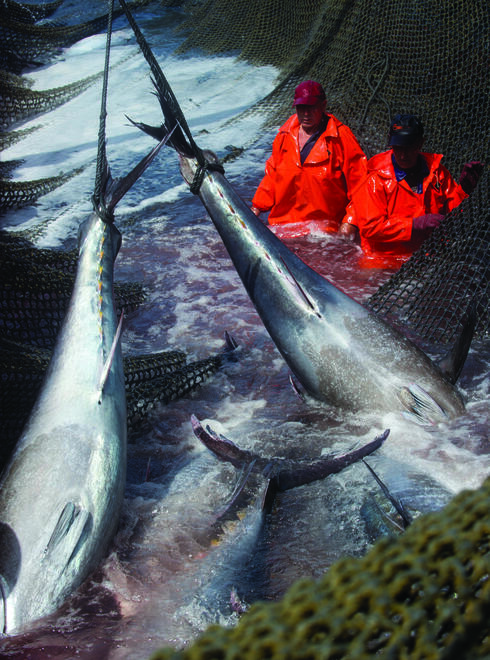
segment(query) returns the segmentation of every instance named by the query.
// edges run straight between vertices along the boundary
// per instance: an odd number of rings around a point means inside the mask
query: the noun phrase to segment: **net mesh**
[[[0,179],[0,213],[12,208],[20,208],[34,203],[40,197],[60,186],[81,172],[85,168],[76,168],[69,172],[61,174],[57,176],[31,181],[22,181],[14,182]]]
[[[127,405],[127,423],[130,434],[134,431],[140,432],[148,422],[149,416],[154,408],[186,395],[198,388],[205,380],[220,369],[225,359],[225,353],[210,356],[200,361],[187,362],[187,356],[183,351],[173,350],[149,354],[125,356],[123,360]],[[51,356],[50,350],[8,339],[4,333],[0,333],[0,418],[2,422],[2,443],[0,447],[0,470],[4,467],[17,440],[28,418],[41,389]]]
[[[7,15],[20,22],[29,23],[33,23],[37,21],[42,20],[52,15],[61,5],[64,0],[56,0],[50,3],[30,4],[26,6],[13,0],[3,0],[0,4],[0,16]]]
[[[291,113],[291,97],[295,86],[303,79],[318,79],[326,89],[329,109],[353,129],[368,157],[384,149],[390,117],[399,111],[420,114],[426,128],[426,150],[445,153],[445,162],[456,179],[467,160],[488,161],[489,51],[488,33],[490,6],[483,0],[400,0],[390,3],[366,0],[230,0],[161,0],[161,6],[183,6],[184,51],[199,48],[211,53],[233,52],[256,64],[272,64],[282,71],[276,89],[251,110],[262,112],[265,126],[275,126]],[[318,585],[308,581],[296,584],[280,604],[257,604],[234,630],[213,627],[194,645],[181,652],[172,649],[154,656],[161,658],[283,657],[296,658],[365,657],[369,653],[387,657],[489,657],[488,507],[490,487],[488,480],[478,493],[462,493],[443,512],[419,519],[398,541],[382,540],[365,559],[340,561]],[[451,342],[463,312],[476,300],[478,320],[477,335],[488,335],[488,204],[489,174],[487,166],[476,190],[445,222],[413,257],[371,297],[367,304],[379,313],[411,327],[427,340]],[[36,318],[27,321],[26,326],[50,329],[67,300],[66,269],[48,253],[36,252],[37,278],[24,279],[11,261],[4,260],[2,301],[8,310],[34,307]],[[55,28],[40,32],[12,25],[12,2],[3,0],[10,20],[2,19],[2,67],[14,71],[51,50],[57,43],[70,44],[70,30],[59,36]],[[3,351],[2,379],[10,378],[9,392],[19,387],[17,400],[38,386],[47,363],[45,353],[31,346],[25,364],[17,348],[15,364]],[[41,322],[33,282],[48,270],[63,270],[63,276],[49,272],[49,297],[44,297]],[[7,320],[1,334],[16,341],[28,340]],[[71,258],[63,257],[67,270],[71,270]],[[14,246],[9,246],[9,259],[14,259]],[[200,380],[200,372],[188,376]]]
[[[26,240],[14,233],[0,232],[0,339],[26,343],[39,348],[53,348],[68,306],[74,282],[77,253],[37,248]],[[146,292],[141,282],[116,282],[113,287],[118,316],[124,308],[127,314],[138,308],[145,299]]]
[[[14,80],[13,75],[0,71],[0,84],[2,88],[2,94],[0,98],[0,128],[5,130],[15,123],[55,108],[81,93],[101,77],[103,72],[98,73],[62,87],[40,91],[33,90],[26,86],[24,78],[18,77]]]
[[[275,89],[251,110],[264,112],[264,126],[279,125],[291,112],[291,100],[295,86],[304,79],[318,80],[326,89],[328,109],[352,129],[368,157],[386,149],[390,118],[397,113],[414,113],[421,117],[425,127],[426,139],[424,150],[445,154],[444,162],[457,180],[465,162],[472,160],[488,161],[489,49],[488,33],[490,14],[489,4],[480,0],[439,2],[435,0],[401,0],[395,3],[381,3],[377,0],[301,0],[296,2],[219,0],[183,1],[185,19],[179,27],[186,37],[180,49],[183,53],[197,48],[209,53],[233,52],[256,64],[273,64],[280,69],[279,81]],[[476,335],[480,337],[488,334],[488,269],[489,217],[488,204],[489,170],[487,165],[476,190],[417,254],[366,303],[376,311],[408,326],[424,340],[442,343],[453,341],[462,314],[473,299],[478,298]]]
[[[52,23],[36,24],[27,21],[30,6],[22,7],[28,13],[21,15],[21,4],[13,2],[5,4],[5,0],[0,5],[0,69],[16,74],[20,73],[26,68],[39,65],[55,56],[58,49],[67,47],[82,39],[107,29],[108,15],[104,14],[84,22],[71,25],[66,24],[62,25]],[[135,0],[129,4],[133,7],[142,7],[150,0]],[[113,19],[123,14],[122,9],[114,7]],[[108,6],[103,2],[104,9]]]

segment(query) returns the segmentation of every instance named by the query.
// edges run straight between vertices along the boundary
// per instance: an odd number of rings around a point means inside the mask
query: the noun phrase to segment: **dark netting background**
[[[367,303],[375,311],[407,326],[416,334],[429,342],[450,343],[471,300],[476,299],[478,318],[476,336],[488,335],[489,227],[489,100],[490,58],[488,32],[490,20],[490,6],[487,0],[401,0],[392,3],[375,0],[220,0],[188,1],[162,0],[164,6],[182,5],[185,17],[180,29],[186,37],[181,52],[198,49],[211,53],[233,53],[256,64],[273,64],[281,70],[281,80],[275,90],[254,108],[264,112],[264,126],[279,125],[291,112],[291,98],[295,86],[306,78],[322,82],[327,94],[328,108],[354,131],[368,157],[385,150],[390,119],[394,114],[410,112],[420,116],[426,128],[425,150],[445,154],[444,162],[457,180],[465,161],[480,160],[487,164],[477,189],[447,220],[444,225]]]

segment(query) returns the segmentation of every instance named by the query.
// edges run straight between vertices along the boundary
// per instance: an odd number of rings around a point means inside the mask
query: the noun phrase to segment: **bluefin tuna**
[[[120,342],[121,322],[116,315],[113,288],[114,264],[121,242],[121,236],[113,221],[113,211],[117,203],[149,164],[161,147],[161,142],[124,178],[116,183],[111,178],[106,163],[101,182],[99,203],[79,228],[79,253],[76,277],[68,310],[58,337],[40,394],[13,453],[0,479],[0,624],[2,632],[9,634],[23,630],[36,620],[55,611],[101,561],[115,532],[124,491],[126,472],[126,412],[125,385]]]
[[[459,392],[422,350],[397,330],[343,292],[308,266],[297,256],[255,215],[226,178],[216,156],[199,148],[195,143],[179,104],[159,65],[131,15],[124,0],[120,1],[152,71],[155,88],[166,123],[156,127],[139,122],[132,123],[159,141],[172,130],[174,134],[168,143],[179,153],[181,173],[193,192],[198,195],[218,231],[249,296],[270,336],[294,375],[308,393],[314,398],[356,411],[364,410],[386,412],[399,411],[424,424],[434,423],[461,414],[464,410],[464,403]]]
[[[308,266],[281,241],[252,212],[223,175],[214,168],[203,171],[196,158],[189,156],[188,151],[179,153],[181,169],[184,179],[192,186],[201,175],[198,194],[221,237],[232,261],[268,333],[299,383],[314,398],[355,411],[377,411],[384,413],[398,410],[419,423],[431,424],[462,414],[464,410],[464,403],[457,389],[423,351],[407,338]],[[217,162],[215,157],[207,153],[208,162]]]

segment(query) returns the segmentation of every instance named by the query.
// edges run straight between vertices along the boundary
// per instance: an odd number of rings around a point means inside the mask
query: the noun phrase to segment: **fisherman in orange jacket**
[[[257,189],[252,201],[252,210],[256,215],[269,211],[268,221],[270,225],[280,225],[286,229],[281,236],[296,236],[308,233],[313,229],[336,233],[344,216],[351,192],[365,175],[367,160],[351,130],[332,115],[326,112],[326,97],[323,87],[316,81],[305,81],[296,87],[293,105],[296,111],[279,130],[273,142],[272,153],[266,164],[264,177]]]
[[[446,214],[457,206],[473,191],[483,170],[483,164],[475,161],[465,164],[458,185],[441,162],[443,155],[421,152],[424,136],[423,125],[416,116],[408,115],[396,115],[390,127],[389,142],[391,149],[375,156],[368,161],[368,175],[353,194],[340,235],[354,234],[353,226],[358,228],[361,247],[365,255],[360,264],[365,267],[377,267],[398,268],[422,243],[441,222]]]

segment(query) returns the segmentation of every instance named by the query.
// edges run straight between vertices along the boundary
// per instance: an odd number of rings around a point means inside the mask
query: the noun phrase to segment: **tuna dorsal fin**
[[[438,364],[438,366],[446,378],[453,384],[455,384],[460,374],[465,362],[474,334],[477,318],[476,305],[473,301],[469,308],[464,322],[452,348],[448,353]]]
[[[218,521],[223,518],[226,514],[232,507],[235,503],[244,489],[246,484],[247,483],[252,472],[255,464],[255,459],[248,464],[244,466],[236,484],[232,494],[228,502],[217,512],[216,516],[216,520]]]
[[[262,502],[262,509],[265,514],[269,514],[272,510],[273,504],[278,491],[278,487],[277,480],[274,476],[267,482],[267,487],[263,495]]]
[[[51,561],[56,558],[58,563],[67,564],[75,553],[80,543],[83,539],[85,530],[91,519],[90,513],[75,503],[71,501],[65,504],[58,518],[44,552],[44,559],[48,559]]]

